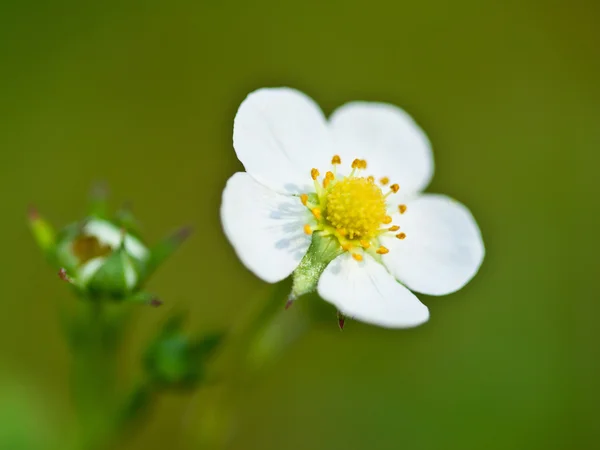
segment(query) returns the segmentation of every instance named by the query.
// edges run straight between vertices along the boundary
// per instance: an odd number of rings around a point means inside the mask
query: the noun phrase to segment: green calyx
[[[312,239],[311,245],[293,274],[293,280],[292,291],[290,295],[290,300],[293,300],[299,296],[313,292],[316,290],[319,278],[329,263],[344,252],[338,241],[334,236],[328,235],[324,236],[318,233],[314,233]]]

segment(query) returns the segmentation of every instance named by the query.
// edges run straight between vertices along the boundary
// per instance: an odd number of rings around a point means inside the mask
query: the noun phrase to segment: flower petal
[[[286,88],[265,88],[253,92],[241,103],[234,121],[233,144],[238,157],[249,174],[262,184],[282,193],[302,193],[312,189],[311,168],[329,167],[333,151],[330,141],[326,120],[318,105],[310,98],[297,90]]]
[[[427,321],[429,317],[429,310],[408,289],[396,281],[383,265],[379,264],[370,256],[365,253],[363,261],[357,262],[346,252],[334,260],[324,271],[319,281],[318,292],[323,299],[334,305],[344,314],[362,321],[388,328],[406,328],[419,325]]]
[[[406,112],[393,105],[381,103],[351,102],[337,109],[330,118],[330,126],[333,132],[334,145],[338,154],[349,162],[356,158],[366,159],[368,164],[366,174],[377,177],[388,177],[391,183],[399,183],[402,195],[409,196],[422,190],[428,185],[433,175],[434,165],[430,142],[422,130]]]
[[[232,244],[238,256],[246,267],[262,279],[272,283],[282,280],[292,273],[309,247],[311,239],[303,231],[304,224],[313,222],[310,214],[297,197],[281,195],[261,185],[246,173],[236,173],[228,181],[223,193],[221,209],[221,217],[225,233]]]
[[[462,204],[446,196],[429,194],[417,197],[407,204],[406,213],[393,215],[393,223],[399,225],[407,237],[402,240],[386,236],[381,238],[382,245],[388,247],[390,252],[382,257],[384,263],[395,277],[414,291],[432,295],[444,295],[459,290],[476,274],[482,262],[485,251],[480,231],[470,211]]]
[[[120,246],[123,239],[123,233],[121,229],[107,221],[99,219],[92,219],[85,224],[82,231],[86,235],[93,236],[97,238],[99,242],[110,247],[114,250]],[[128,253],[138,259],[143,260],[149,256],[149,250],[136,238],[128,234],[125,237],[125,248]]]

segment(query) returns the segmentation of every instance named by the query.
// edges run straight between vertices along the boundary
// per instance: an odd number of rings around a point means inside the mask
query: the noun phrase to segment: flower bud
[[[135,302],[145,302],[154,305],[161,304],[155,298],[140,291],[145,281],[154,271],[190,234],[188,227],[180,230],[160,242],[152,248],[148,248],[135,231],[135,220],[129,211],[120,211],[113,220],[106,217],[106,199],[103,190],[95,190],[90,207],[90,216],[82,221],[71,225],[56,234],[50,224],[40,216],[36,210],[32,209],[29,215],[30,227],[36,241],[50,262],[60,270],[60,277],[71,284],[85,297],[100,298],[106,297],[119,300],[128,299]]]
[[[139,239],[107,220],[92,218],[80,226],[73,226],[68,228],[58,241],[56,247],[56,259],[59,265],[65,268],[67,273],[77,287],[94,296],[107,296],[115,298],[121,298],[131,295],[138,287],[143,280],[145,268],[150,258],[150,251]]]

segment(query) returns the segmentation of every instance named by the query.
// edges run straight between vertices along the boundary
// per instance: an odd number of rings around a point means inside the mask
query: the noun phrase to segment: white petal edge
[[[289,276],[297,266],[309,247],[311,238],[304,233],[303,228],[304,224],[313,222],[309,212],[301,203],[298,197],[282,195],[273,191],[257,182],[249,174],[240,172],[233,175],[228,181],[223,193],[221,209],[221,219],[225,233],[243,264],[258,277],[270,283],[275,283]]]
[[[121,244],[122,240],[122,231],[117,227],[108,221],[97,219],[92,219],[85,224],[83,228],[83,233],[87,235],[96,237],[101,244],[107,245],[114,249],[118,248]],[[125,235],[125,248],[128,253],[138,259],[143,260],[149,256],[149,250],[136,238],[130,235]]]
[[[310,174],[312,168],[329,168],[333,150],[326,120],[320,108],[311,98],[296,90],[289,88],[264,88],[253,92],[243,101],[238,110],[234,121],[233,144],[238,158],[251,176],[262,184],[280,193],[295,194],[306,192],[312,185]]]
[[[381,237],[381,243],[391,251],[381,259],[393,275],[412,290],[431,295],[444,295],[457,291],[470,281],[477,272],[483,260],[485,252],[484,245],[479,228],[470,211],[462,204],[444,195],[424,194],[407,203],[407,211],[403,214],[394,214],[393,223],[399,225],[407,237],[403,240],[399,240],[394,237]]]
[[[372,324],[387,328],[408,328],[420,325],[428,320],[429,312],[426,306],[419,301],[417,297],[405,287],[396,281],[390,273],[370,256],[365,253],[363,261],[357,262],[346,252],[327,266],[318,283],[318,293],[323,299],[336,306],[338,310],[347,316]]]
[[[344,105],[334,111],[330,118],[330,126],[336,151],[342,158],[343,163],[350,162],[356,158],[366,159],[368,164],[366,175],[372,175],[377,179],[388,176],[391,183],[399,183],[402,195],[410,196],[421,191],[429,184],[434,172],[433,156],[429,139],[408,113],[392,104],[369,102],[352,102]]]

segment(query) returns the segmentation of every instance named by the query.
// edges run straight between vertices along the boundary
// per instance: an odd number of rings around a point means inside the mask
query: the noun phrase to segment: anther
[[[360,165],[360,167],[358,168],[365,169],[367,168],[367,161],[365,160],[361,160]]]
[[[389,216],[385,216],[382,222],[385,224],[390,224],[392,222],[392,218]]]
[[[400,214],[404,214],[406,212],[407,208],[408,207],[404,204],[401,204],[398,206]]]
[[[380,183],[385,186],[386,185],[388,184],[390,180],[389,179],[388,177],[383,177],[380,179]]]
[[[334,165],[341,164],[341,159],[339,155],[334,155],[331,161],[331,164]]]
[[[317,178],[320,174],[318,170],[319,169],[314,168],[312,169],[311,170],[311,176],[313,180],[316,180]]]
[[[357,159],[353,160],[351,167],[354,169],[360,168],[361,164],[361,160],[360,159]]]
[[[341,228],[340,228],[336,230],[339,235],[341,236],[345,236],[347,233],[345,229]]]
[[[390,187],[390,188],[393,193],[397,193],[398,192],[400,188],[398,184],[392,184]]]
[[[352,246],[352,244],[348,242],[346,242],[341,245],[341,246],[344,251],[348,251],[351,250]]]
[[[357,253],[353,253],[352,255],[353,259],[354,259],[359,262],[363,260],[363,256],[362,255]]]
[[[389,249],[383,246],[380,246],[376,251],[376,253],[381,254],[381,255],[389,253]]]
[[[371,245],[369,241],[364,240],[360,240],[359,242],[361,246],[365,249],[368,249],[370,246]]]
[[[390,232],[394,232],[399,230],[400,228],[399,226],[395,225],[393,226],[388,229]]]
[[[320,220],[321,218],[321,209],[317,207],[316,207],[311,210],[311,211],[314,216],[317,220]]]
[[[374,183],[374,177],[372,176],[368,176],[367,178],[368,182],[373,183]]]
[[[308,195],[306,194],[301,194],[300,197],[300,199],[303,205],[306,206],[307,204],[308,199]]]
[[[403,232],[402,232],[398,234],[397,233],[396,237],[401,240],[405,239],[406,238],[406,234]]]
[[[309,224],[305,224],[303,228],[304,233],[308,235],[310,235],[314,232],[313,231]]]

